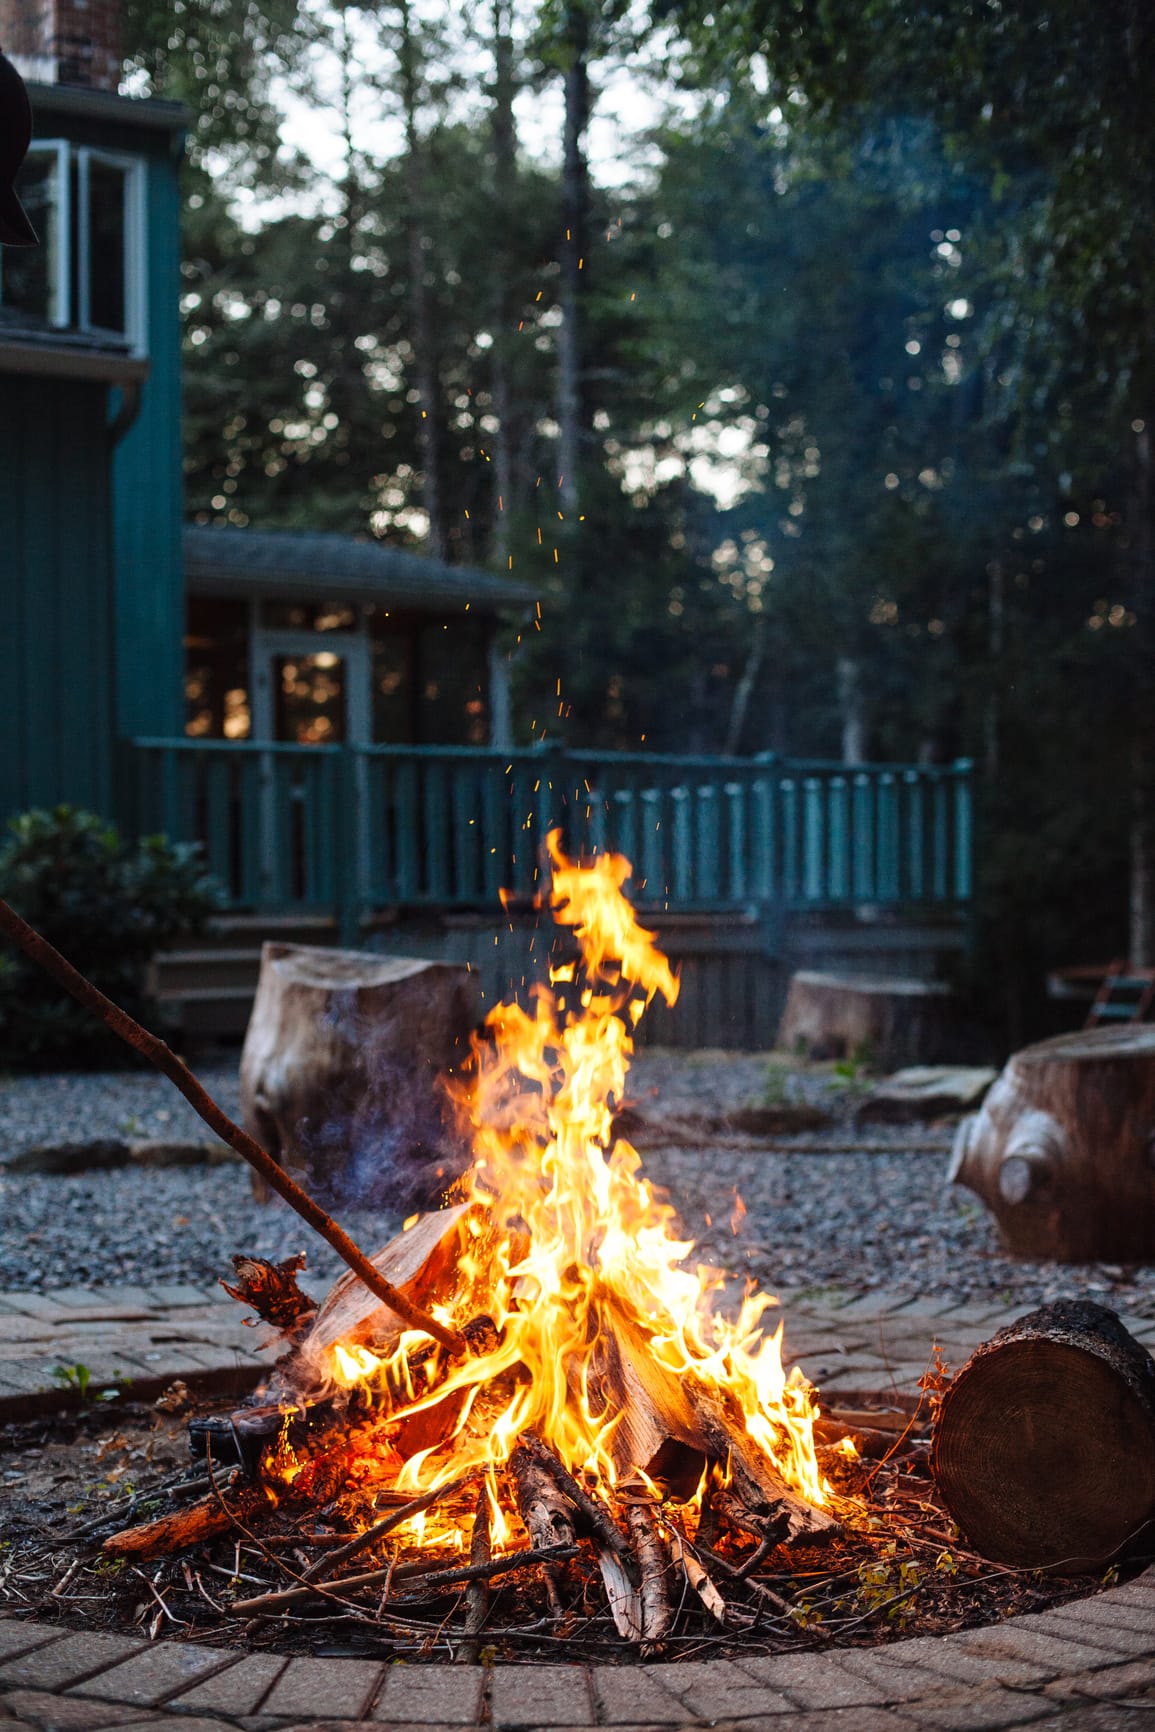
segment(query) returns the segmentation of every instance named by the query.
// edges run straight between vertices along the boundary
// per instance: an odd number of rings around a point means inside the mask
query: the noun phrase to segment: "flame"
[[[340,1343],[332,1349],[332,1377],[343,1388],[373,1385],[389,1426],[399,1428],[439,1408],[436,1442],[409,1455],[396,1480],[397,1491],[423,1492],[471,1469],[483,1477],[495,1549],[511,1539],[495,1476],[528,1429],[547,1441],[570,1471],[607,1490],[640,1470],[615,1437],[622,1419],[603,1385],[607,1353],[623,1338],[641,1342],[659,1376],[716,1392],[785,1481],[815,1506],[831,1501],[814,1452],[814,1392],[796,1368],[788,1373],[782,1362],[782,1324],[766,1327],[775,1299],[749,1289],[732,1319],[715,1306],[724,1275],[690,1262],[694,1243],[678,1234],[674,1210],[655,1196],[632,1145],[614,1132],[615,1110],[622,1103],[636,1023],[655,994],[674,1004],[680,983],[649,933],[639,926],[623,890],[632,868],[624,858],[607,853],[586,866],[564,857],[556,831],[549,836],[554,920],[572,932],[580,959],[551,969],[548,985],[536,988],[531,1012],[507,1003],[490,1012],[459,1099],[472,1126],[475,1159],[460,1187],[461,1199],[479,1206],[490,1231],[469,1241],[457,1265],[457,1290],[436,1313],[458,1328],[483,1313],[495,1324],[495,1344],[479,1355],[451,1362],[420,1333],[407,1331],[387,1360],[361,1346]],[[420,1518],[425,1542],[438,1529],[435,1510]]]

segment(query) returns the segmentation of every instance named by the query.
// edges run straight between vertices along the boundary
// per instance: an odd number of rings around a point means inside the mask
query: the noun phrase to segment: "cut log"
[[[241,1099],[244,1127],[280,1164],[327,1204],[404,1207],[433,1201],[468,1164],[468,1142],[456,1129],[439,1080],[463,1064],[478,1017],[477,979],[461,966],[310,946],[269,943],[263,945],[260,977],[241,1060]],[[253,1189],[264,1201],[268,1190],[257,1180]]]
[[[1066,1035],[1028,1047],[1011,1058],[976,1116],[963,1120],[957,1134],[948,1178],[973,1190],[993,1212],[1009,1250],[1016,1256],[1074,1261],[1148,1261],[1155,1250],[1155,1026],[1135,1025]]]
[[[876,977],[801,971],[793,974],[775,1045],[781,1050],[819,1060],[862,1058],[881,1070],[894,1070],[901,1066],[939,1063],[948,1058],[957,1038],[954,1031],[955,1008],[949,987],[943,983],[900,977]]]
[[[525,1448],[519,1447],[513,1451],[509,1461],[509,1470],[516,1487],[518,1511],[536,1550],[576,1546],[575,1508],[556,1483],[546,1467]],[[552,1615],[556,1618],[562,1615],[559,1571],[556,1565],[546,1564],[543,1569]]]
[[[985,1558],[1015,1566],[1056,1568],[1068,1574],[1096,1570],[1137,1541],[1155,1515],[1155,1364],[1109,1309],[1084,1301],[1055,1301],[1002,1330],[972,1356],[944,1394],[933,1432],[931,1467],[945,1503],[969,1544]]]
[[[623,1415],[608,1444],[620,1479],[640,1470],[664,1492],[687,1498],[698,1485],[706,1460],[731,1464],[736,1496],[780,1542],[815,1541],[839,1531],[834,1520],[793,1492],[747,1432],[740,1411],[724,1395],[690,1373],[674,1374],[653,1352],[640,1329],[615,1306],[613,1331],[595,1344],[589,1390],[595,1413],[612,1408]]]
[[[322,1387],[332,1376],[331,1350],[337,1342],[365,1346],[384,1357],[394,1350],[405,1327],[397,1315],[378,1301],[351,1272],[338,1279],[321,1306],[290,1367],[290,1375]],[[397,1288],[421,1307],[445,1298],[454,1288],[457,1261],[467,1234],[466,1217],[471,1215],[470,1205],[458,1205],[423,1216],[371,1258],[373,1265]]]

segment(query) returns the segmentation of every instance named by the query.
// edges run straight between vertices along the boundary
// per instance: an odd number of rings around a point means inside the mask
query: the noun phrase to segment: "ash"
[[[963,1301],[992,1297],[1027,1306],[1060,1297],[1094,1297],[1135,1313],[1155,1315],[1155,1269],[1020,1263],[1001,1256],[995,1231],[977,1198],[945,1183],[951,1127],[861,1125],[853,1117],[868,1083],[825,1066],[800,1067],[778,1055],[642,1052],[630,1073],[630,1104],[646,1123],[640,1142],[644,1170],[677,1209],[701,1259],[781,1294],[832,1287],[864,1293],[878,1287]],[[247,1170],[238,1164],[96,1169],[69,1178],[4,1172],[4,1157],[39,1144],[118,1138],[204,1141],[209,1133],[166,1080],[149,1072],[32,1077],[0,1081],[0,1292],[143,1282],[211,1283],[229,1271],[235,1250],[279,1259],[300,1248],[309,1255],[305,1286],[322,1291],[341,1269],[336,1257],[283,1205],[254,1202]],[[733,1135],[724,1124],[727,1112],[768,1103],[819,1106],[831,1115],[824,1129],[760,1140]],[[400,1210],[341,1210],[342,1225],[371,1251],[401,1228]],[[200,1069],[205,1084],[229,1113],[238,1114],[236,1064]]]

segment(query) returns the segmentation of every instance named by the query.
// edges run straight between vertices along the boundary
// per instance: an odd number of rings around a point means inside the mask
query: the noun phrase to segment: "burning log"
[[[527,1449],[519,1446],[510,1457],[509,1469],[515,1483],[519,1513],[536,1549],[540,1551],[559,1547],[576,1547],[576,1533],[574,1523],[574,1506],[558,1486],[548,1468]],[[558,1574],[555,1568],[547,1567],[544,1572],[551,1609],[559,1617],[562,1610]]]
[[[720,1625],[725,1621],[725,1601],[687,1539],[679,1523],[675,1519],[670,1526],[672,1556],[682,1571],[687,1581],[697,1594],[706,1608]]]
[[[668,1560],[648,1502],[632,1497],[625,1508],[641,1575],[641,1590],[642,1634],[644,1642],[651,1647],[660,1643],[668,1633],[672,1622],[672,1613],[667,1587]]]
[[[1155,1363],[1109,1310],[1090,1302],[1061,1300],[1030,1313],[980,1347],[946,1390],[934,1425],[931,1468],[944,1501],[969,1543],[985,1558],[1021,1567],[1052,1567],[1068,1573],[1090,1572],[1123,1552],[1149,1525],[1155,1514]]]
[[[481,1216],[467,1205],[458,1205],[422,1216],[371,1258],[372,1267],[410,1304],[424,1309],[451,1294],[461,1253],[466,1241],[468,1216],[480,1236]],[[352,1272],[339,1278],[321,1305],[300,1348],[301,1369],[308,1367],[324,1383],[332,1373],[332,1350],[337,1344],[366,1346],[382,1358],[395,1351],[404,1324],[395,1307],[381,1305]]]
[[[653,1483],[687,1497],[699,1482],[706,1460],[732,1465],[734,1497],[747,1509],[759,1532],[771,1530],[782,1543],[811,1542],[838,1534],[838,1523],[792,1490],[749,1435],[738,1406],[692,1371],[676,1374],[665,1365],[638,1329],[615,1308],[613,1333],[599,1341],[599,1385],[605,1408],[623,1413],[609,1446],[621,1477],[640,1470]]]
[[[245,1524],[272,1506],[273,1500],[267,1489],[259,1484],[240,1488],[231,1511],[215,1493],[161,1518],[114,1533],[103,1542],[101,1549],[106,1556],[140,1563],[170,1555],[225,1533],[238,1522]]]
[[[604,1506],[588,1494],[568,1471],[553,1451],[532,1433],[525,1433],[521,1440],[521,1446],[546,1472],[583,1518],[590,1532],[609,1550],[623,1560],[629,1556],[629,1546]]]
[[[469,1160],[437,1082],[463,1064],[478,1016],[477,977],[461,966],[322,947],[269,942],[263,945],[259,981],[241,1060],[242,1117],[247,1129],[285,1167],[332,1203],[428,1203],[457,1178]],[[262,1201],[269,1195],[267,1184],[258,1176],[253,1189]]]

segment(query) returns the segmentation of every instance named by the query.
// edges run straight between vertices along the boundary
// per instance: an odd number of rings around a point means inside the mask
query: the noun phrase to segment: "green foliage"
[[[155,950],[201,930],[220,900],[193,847],[171,845],[160,836],[124,843],[114,828],[92,814],[63,806],[50,811],[31,811],[10,821],[10,837],[0,849],[0,895],[114,1001],[137,1017],[146,1014],[145,969]],[[17,1065],[123,1063],[124,1047],[22,954],[0,958],[0,1063]]]
[[[62,1388],[76,1391],[82,1398],[86,1395],[91,1379],[90,1369],[83,1362],[71,1365],[59,1365],[53,1368],[52,1377]]]

